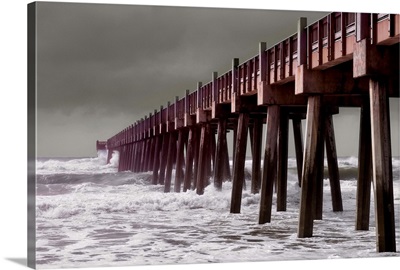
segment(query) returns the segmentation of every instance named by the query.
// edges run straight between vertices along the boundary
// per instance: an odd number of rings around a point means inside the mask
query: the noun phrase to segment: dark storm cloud
[[[311,23],[327,14],[322,12],[273,11],[262,10],[166,7],[122,5],[88,4],[39,2],[37,14],[38,82],[38,92],[37,147],[39,156],[95,156],[95,141],[99,139],[104,140],[170,101],[174,101],[176,95],[182,96],[187,88],[193,92],[198,81],[209,82],[213,71],[217,71],[221,74],[229,70],[233,58],[240,58],[240,63],[257,54],[259,42],[266,41],[269,47],[296,32],[298,18],[304,16]],[[347,145],[345,141],[357,141],[357,132],[353,132],[352,140],[346,135],[337,134],[338,142],[338,153],[345,155],[355,155],[357,146]],[[338,115],[337,131],[347,130],[358,117],[345,117],[351,115],[358,115],[357,112],[345,112]],[[394,135],[398,134],[398,126]]]
[[[80,107],[85,107],[87,111],[96,111],[100,106],[109,113],[119,110],[125,110],[137,114],[143,112],[147,114],[170,100],[174,100],[175,95],[182,95],[186,89],[194,90],[197,81],[210,81],[212,71],[226,72],[229,68],[233,57],[238,57],[243,60],[256,54],[259,41],[267,41],[270,45],[295,32],[298,17],[311,14],[310,13],[251,10],[160,7],[120,5],[49,3],[39,3],[38,22],[38,64],[39,108],[46,111],[60,110],[67,114]],[[322,13],[313,13],[311,21],[324,15]],[[277,22],[281,22],[283,27],[277,27]]]

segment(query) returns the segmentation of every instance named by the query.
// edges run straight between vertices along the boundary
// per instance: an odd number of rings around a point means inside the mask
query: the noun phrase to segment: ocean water
[[[300,189],[297,184],[296,162],[293,158],[289,158],[288,181],[288,199],[286,212],[277,212],[274,199],[272,223],[258,225],[258,217],[260,196],[244,189],[240,214],[229,214],[232,182],[225,182],[221,191],[216,191],[212,184],[206,188],[204,195],[199,196],[193,191],[178,193],[163,193],[163,185],[151,185],[152,173],[117,172],[118,158],[117,152],[113,157],[110,164],[106,164],[106,152],[99,152],[98,157],[74,159],[37,159],[37,268],[44,268],[116,266],[131,265],[199,263],[216,262],[233,262],[378,257],[399,256],[400,252],[394,253],[377,253],[375,227],[373,193],[371,195],[370,231],[355,231],[355,224],[357,157],[339,158],[344,212],[332,212],[329,183],[328,178],[324,178],[324,209],[323,220],[314,222],[314,237],[302,239],[297,238],[297,230],[300,196]],[[400,251],[400,158],[393,158],[395,218],[396,222],[396,248]],[[251,172],[251,161],[246,161],[246,169]],[[250,188],[250,179],[246,179],[246,186]]]

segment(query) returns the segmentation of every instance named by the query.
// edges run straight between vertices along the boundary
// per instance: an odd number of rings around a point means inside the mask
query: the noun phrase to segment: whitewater
[[[289,158],[287,212],[276,212],[275,195],[271,223],[258,225],[260,194],[250,194],[249,188],[243,191],[241,214],[229,214],[232,182],[225,182],[221,191],[214,190],[213,184],[207,187],[203,195],[199,196],[193,191],[178,193],[163,193],[163,186],[151,184],[152,173],[117,172],[118,164],[118,153],[114,153],[110,164],[106,164],[107,153],[100,151],[97,158],[41,158],[37,159],[36,212],[37,240],[37,268],[117,266],[134,265],[264,261],[378,257],[399,256],[400,253],[377,253],[374,215],[373,188],[371,192],[370,231],[355,231],[357,158],[353,157],[339,158],[343,204],[344,212],[333,212],[327,173],[324,180],[324,207],[323,220],[314,222],[314,237],[301,239],[297,238],[297,229],[300,197],[295,158]],[[396,245],[400,250],[400,158],[393,158],[394,196],[396,227]],[[250,173],[246,173],[246,186],[250,187]],[[246,162],[246,171],[251,172],[251,160]]]

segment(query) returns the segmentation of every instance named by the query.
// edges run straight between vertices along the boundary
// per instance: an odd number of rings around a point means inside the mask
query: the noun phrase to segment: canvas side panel
[[[27,80],[28,84],[27,97],[28,107],[27,111],[28,127],[28,134],[27,172],[28,173],[27,178],[28,195],[27,202],[27,222],[28,220],[27,233],[27,257],[28,267],[36,268],[36,187],[36,92],[37,88],[36,67],[36,30],[37,22],[36,24],[37,3],[30,3],[27,7],[28,16],[27,20],[28,24],[28,70],[28,76]]]

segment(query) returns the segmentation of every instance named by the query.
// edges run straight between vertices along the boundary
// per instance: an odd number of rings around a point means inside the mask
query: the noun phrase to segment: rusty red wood
[[[205,184],[208,181],[207,176],[206,165],[209,154],[209,140],[210,134],[209,136],[210,130],[209,123],[204,123],[201,127],[200,143],[199,147],[198,168],[197,174],[196,189],[196,193],[201,196],[204,192]]]
[[[281,108],[280,117],[278,136],[277,140],[278,146],[277,153],[278,151],[277,182],[277,211],[286,211],[287,203],[287,185],[288,153],[288,141],[289,133],[288,124],[289,120],[287,112],[284,108]]]
[[[189,132],[188,138],[188,142],[186,152],[185,170],[184,179],[183,192],[187,192],[186,191],[191,189],[191,185],[193,177],[193,164],[194,150],[196,142],[196,137],[195,139],[196,134],[195,127],[190,127]]]
[[[396,252],[394,209],[393,192],[393,176],[391,150],[390,125],[389,116],[389,101],[387,95],[387,83],[382,79],[370,78],[370,105],[371,115],[372,147],[373,179],[374,183],[375,199],[376,227],[377,233],[377,251],[382,252]]]
[[[369,103],[369,99],[365,98],[364,104],[361,108],[360,117],[359,146],[358,159],[358,171],[357,186],[356,209],[356,230],[369,230],[370,206],[370,196],[371,190],[372,174],[371,129],[371,121]]]
[[[251,192],[254,194],[258,193],[261,185],[261,157],[262,137],[263,121],[264,119],[260,117],[255,117],[257,118],[254,118],[252,137],[253,137],[252,142],[253,140],[252,151],[252,177]]]
[[[230,213],[240,213],[241,205],[242,192],[244,179],[244,169],[246,154],[247,137],[249,120],[249,114],[244,112],[239,114],[238,123],[237,134],[236,138],[234,162],[233,169],[232,191]]]
[[[164,190],[165,193],[169,193],[171,188],[171,183],[172,171],[174,163],[174,158],[176,150],[176,133],[172,131],[169,137],[168,148],[168,153],[167,160],[165,177]]]
[[[307,125],[306,136],[302,182],[300,207],[298,231],[298,238],[311,237],[313,233],[314,209],[313,204],[314,198],[313,194],[316,192],[315,187],[318,181],[318,168],[320,165],[321,160],[319,155],[321,146],[322,132],[321,128],[322,116],[321,108],[322,98],[321,96],[311,96],[308,98],[307,121]]]
[[[224,147],[226,143],[226,129],[227,119],[223,118],[218,119],[217,141],[216,154],[214,172],[214,186],[219,190],[223,189],[222,188],[223,177],[224,169],[223,163],[224,161],[224,151],[226,150]]]
[[[332,115],[328,114],[325,120],[325,132],[326,152],[329,174],[329,178],[331,191],[332,207],[333,211],[343,211],[343,206],[341,192],[340,180],[338,164],[335,139],[334,129]]]
[[[303,159],[303,145],[302,130],[301,119],[299,118],[293,118],[292,121],[293,130],[294,134],[294,141],[295,149],[296,161],[298,177],[298,184],[300,188],[301,186],[302,173]]]
[[[259,215],[259,224],[263,224],[271,221],[273,186],[276,177],[277,159],[276,152],[277,154],[277,141],[279,125],[280,113],[280,106],[276,105],[268,106],[267,113],[267,117],[266,138],[264,158],[264,163],[261,188],[261,195]]]
[[[181,129],[178,132],[178,137],[177,150],[176,161],[175,176],[174,191],[176,192],[180,192],[181,188],[181,183],[183,182],[184,178],[183,171],[182,171],[184,156],[184,148],[185,134],[185,130]]]

